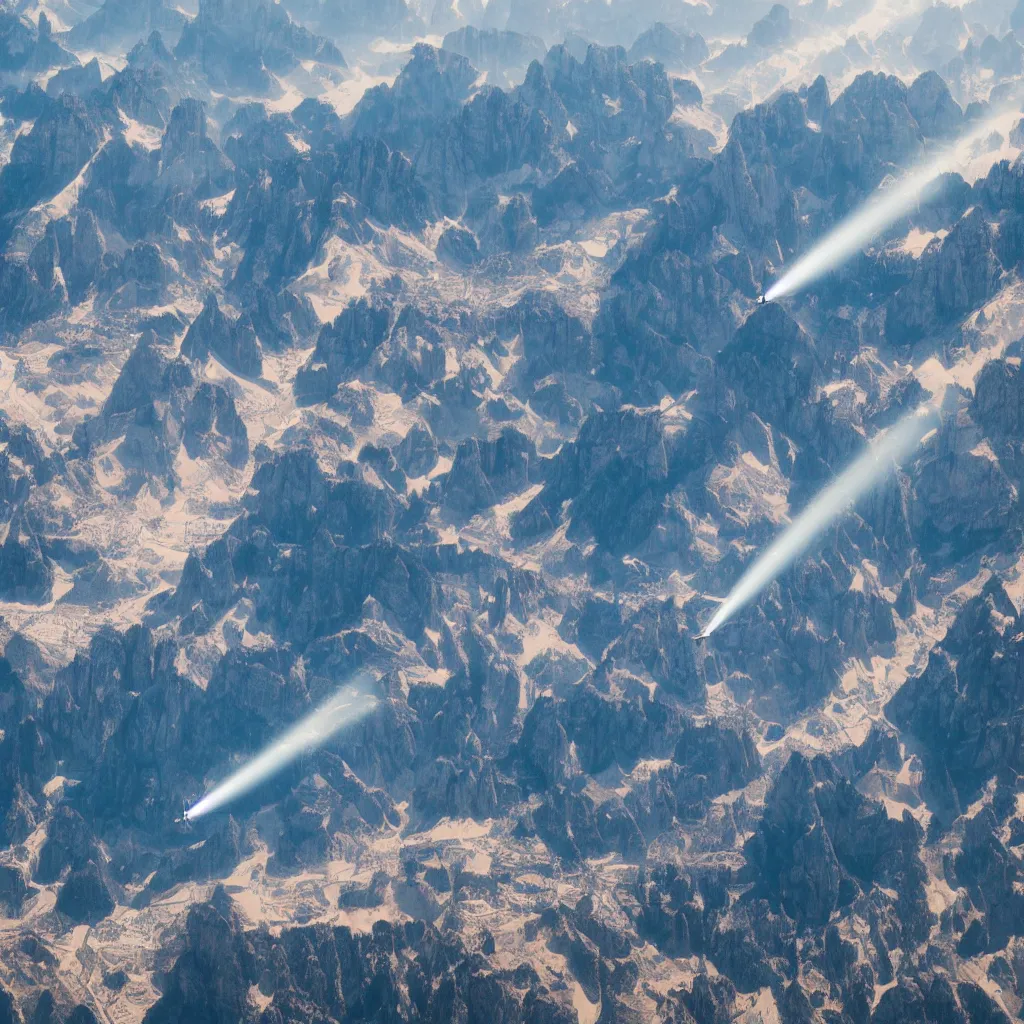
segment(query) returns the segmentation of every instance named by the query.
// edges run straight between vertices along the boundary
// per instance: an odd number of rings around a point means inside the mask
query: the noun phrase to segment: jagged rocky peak
[[[15,141],[8,162],[0,173],[0,241],[7,241],[14,230],[20,215],[40,201],[52,197],[72,182],[96,151],[101,140],[101,133],[84,101],[78,96],[63,94],[54,102],[45,106],[29,131],[19,135]]]
[[[548,465],[541,466],[546,486],[516,515],[513,524],[514,534],[524,539],[543,535],[555,528],[567,513],[569,517],[568,538],[584,543],[592,538],[611,552],[624,554],[643,542],[655,524],[661,501],[669,488],[669,469],[663,422],[656,412],[643,414],[629,407],[613,412],[596,411],[584,421],[576,441],[563,447]],[[629,483],[624,486],[615,485],[616,480]]]
[[[119,439],[112,453],[125,473],[121,488],[129,495],[154,479],[169,488],[177,486],[176,456],[182,446],[189,458],[221,459],[229,466],[239,470],[249,461],[248,431],[236,408],[232,393],[225,387],[202,380],[203,365],[215,347],[228,353],[218,357],[225,366],[232,356],[231,340],[238,330],[212,303],[186,335],[192,334],[187,347],[183,342],[181,355],[176,355],[172,336],[164,341],[152,330],[145,332],[125,363],[99,414],[87,418],[75,428],[74,441],[79,454],[87,455],[109,441]],[[104,587],[118,589],[115,581],[94,580],[84,571],[75,579],[83,594],[91,587],[99,593]]]
[[[194,99],[186,99],[174,107],[171,118],[163,137],[161,147],[161,158],[168,165],[180,158],[194,157],[209,140],[206,114],[204,104]]]
[[[925,440],[914,468],[914,496],[910,510],[915,533],[921,540],[921,547],[930,557],[948,543],[958,552],[969,552],[1012,535],[1013,509],[1018,496],[1016,460],[1013,451],[996,442],[995,446],[986,440],[983,432],[970,416],[969,396],[950,387],[945,394],[946,415],[938,431]]]
[[[816,174],[829,175],[831,192],[848,182],[864,192],[874,188],[888,174],[897,175],[921,155],[923,148],[922,130],[909,108],[909,89],[898,77],[878,72],[865,72],[857,77],[832,103],[823,126],[823,143]]]
[[[219,452],[231,466],[242,468],[248,460],[249,448],[247,428],[237,411],[232,396],[225,388],[204,381],[196,391],[185,413],[183,444],[190,457],[194,458]]]
[[[53,97],[66,93],[85,97],[102,85],[102,75],[98,59],[94,58],[83,66],[70,67],[57,72],[47,83],[46,88],[47,95]]]
[[[40,850],[33,876],[36,881],[45,884],[50,884],[61,879],[66,871],[78,871],[84,869],[92,861],[102,861],[102,854],[97,840],[86,822],[78,812],[67,806],[63,805],[57,808],[47,827],[46,839]]]
[[[481,441],[473,439],[458,446],[451,469],[438,484],[444,503],[462,515],[469,516],[525,489],[537,474],[537,454],[533,442],[519,431],[508,426],[493,440]]]
[[[394,314],[394,303],[387,296],[373,296],[355,300],[346,307],[331,324],[324,325],[319,334],[315,350],[306,364],[300,371],[296,381],[296,393],[304,400],[326,400],[334,394],[340,384],[354,378],[356,373],[367,365],[371,357],[390,335]]]
[[[543,64],[543,71],[550,85],[568,113],[576,130],[585,138],[618,137],[620,133],[644,133],[661,128],[672,114],[673,100],[671,85],[663,67],[646,61],[631,64],[623,47],[589,46],[584,61],[578,61],[563,44],[549,50]],[[528,78],[523,90],[538,87]],[[608,109],[606,98],[614,107]]]
[[[992,34],[988,34],[977,49],[977,61],[982,67],[992,70],[996,77],[1006,77],[1011,78],[1019,74],[1024,66],[1024,50],[1013,31],[1001,37]],[[996,95],[995,89],[992,95]]]
[[[1024,377],[1019,363],[997,359],[988,361],[979,372],[974,383],[974,394],[970,409],[971,418],[995,441],[1015,441],[1024,440]]]
[[[171,377],[167,374],[168,354],[166,347],[154,330],[148,330],[143,333],[128,359],[124,363],[120,373],[103,406],[104,414],[110,416],[134,412],[153,401],[167,396]]]
[[[244,93],[252,90],[258,95],[280,94],[281,89],[275,76],[291,73],[304,61],[312,61],[332,68],[344,68],[346,64],[340,50],[326,38],[315,34],[293,21],[284,6],[275,0],[200,0],[198,15],[186,24],[174,51],[175,58],[199,68],[214,89],[224,89]]]
[[[703,95],[699,87],[692,80],[673,76],[671,80],[674,96],[677,103],[684,107],[701,107],[703,103]]]
[[[182,10],[164,0],[105,0],[99,7],[82,20],[73,25],[68,35],[69,42],[78,49],[101,48],[113,51],[119,49],[127,51],[140,41],[156,33],[175,43],[189,17]]]
[[[67,301],[67,291],[59,275],[52,274],[52,266],[33,266],[33,261],[0,256],[0,337],[16,337],[25,326],[50,316],[62,307]]]
[[[907,810],[899,821],[889,816],[884,806],[863,797],[826,757],[819,755],[812,762],[795,752],[773,784],[765,803],[765,814],[754,836],[746,843],[745,852],[770,902],[775,902],[800,925],[827,923],[835,911],[849,908],[856,913],[856,900],[861,891],[871,891],[873,898],[892,902],[892,909],[900,915],[899,927],[903,940],[918,941],[928,934],[933,918],[928,906],[924,884],[927,875],[919,855],[924,831]],[[883,894],[882,887],[893,890],[895,895]],[[880,954],[888,959],[887,949],[882,947]]]
[[[320,100],[306,98],[290,113],[291,120],[306,132],[311,142],[321,143],[340,139],[343,135],[342,119],[331,105]]]
[[[402,69],[392,86],[381,85],[367,91],[349,116],[351,131],[358,135],[382,135],[413,151],[425,141],[431,125],[456,113],[469,96],[480,74],[465,56],[418,42],[413,48],[411,58]]]
[[[161,142],[160,155],[160,180],[162,187],[167,189],[196,191],[200,197],[221,194],[233,181],[233,166],[209,136],[205,105],[196,99],[184,99],[173,108]]]
[[[925,136],[939,138],[955,135],[961,128],[963,121],[963,114],[960,107],[953,98],[946,83],[940,75],[933,71],[928,71],[917,77],[911,85],[907,95],[907,105]]]
[[[763,421],[776,424],[798,433],[810,428],[807,402],[822,379],[823,368],[814,341],[782,307],[776,304],[766,304],[750,316],[737,333],[732,343],[719,354],[717,362],[725,379],[736,388],[738,395]]]
[[[993,576],[978,595],[966,603],[943,640],[931,654],[924,672],[908,680],[887,705],[886,712],[891,722],[912,734],[923,747],[923,760],[939,819],[947,822],[975,799],[981,786],[993,776],[1022,772],[1018,754],[1021,727],[1011,711],[1020,703],[1021,627],[1020,615],[1000,581]]]
[[[49,289],[58,288],[62,281],[68,300],[74,305],[85,299],[101,273],[106,246],[96,218],[92,211],[79,209],[74,219],[67,217],[49,221],[43,237],[33,249],[30,264],[42,286]]]
[[[543,60],[546,50],[543,41],[537,36],[526,35],[508,30],[480,29],[468,25],[445,34],[442,44],[442,49],[465,56],[474,67],[499,75],[507,71],[524,75],[527,68],[533,60]]]
[[[0,549],[0,592],[4,600],[30,604],[44,604],[51,600],[54,577],[54,567],[52,561],[44,554],[39,538],[24,515],[19,513],[14,516],[4,529],[5,537]]]
[[[765,49],[773,49],[790,42],[793,32],[792,19],[788,7],[783,4],[775,3],[766,15],[757,22],[751,29],[747,38],[749,45]]]
[[[967,26],[962,12],[955,6],[942,3],[933,5],[922,12],[921,19],[907,45],[908,52],[921,66],[931,69],[940,69],[958,55],[960,40],[967,36]]]
[[[129,68],[163,78],[172,77],[175,69],[175,59],[173,51],[168,46],[161,32],[155,30],[139,41],[127,52],[127,64]]]
[[[181,346],[182,355],[199,362],[205,361],[209,355],[215,356],[225,367],[246,377],[257,379],[262,375],[262,347],[249,318],[244,315],[234,320],[223,312],[215,295],[211,293],[207,296],[202,310],[189,327]]]
[[[807,116],[810,121],[819,125],[824,122],[831,105],[831,98],[828,83],[823,75],[818,75],[806,89],[806,92],[801,91],[806,103]]]
[[[888,304],[887,329],[893,343],[912,344],[925,334],[961,319],[987,302],[996,292],[1005,272],[1001,259],[1005,259],[1011,267],[1015,261],[1015,254],[1002,249],[995,233],[981,206],[970,209],[958,219],[942,242],[929,246],[915,265],[911,279],[897,291]],[[940,282],[952,282],[947,288]]]
[[[630,48],[628,55],[631,62],[647,59],[661,63],[669,70],[680,70],[691,71],[700,67],[710,54],[706,41],[699,33],[693,32],[678,31],[665,23],[657,22],[638,36]]]
[[[0,72],[10,74],[35,74],[55,68],[73,67],[79,64],[78,58],[62,46],[55,37],[50,19],[45,11],[41,10],[35,23],[11,4],[0,10]]]

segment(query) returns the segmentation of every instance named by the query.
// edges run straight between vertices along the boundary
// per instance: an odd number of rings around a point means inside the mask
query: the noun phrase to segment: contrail
[[[940,176],[962,164],[961,149],[989,136],[1006,110],[987,118],[978,128],[961,138],[918,169],[914,170],[868,199],[801,257],[765,294],[764,301],[772,301],[793,294],[838,267],[851,256],[864,248],[877,236],[930,196],[937,188]]]
[[[345,687],[286,731],[283,735],[185,812],[184,819],[190,821],[221,808],[249,792],[304,754],[320,747],[337,732],[361,719],[377,705],[377,699],[358,683]]]
[[[872,444],[841,474],[815,497],[811,503],[748,569],[719,608],[701,635],[705,639],[730,619],[797,559],[817,536],[861,496],[887,476],[893,467],[907,457],[938,423],[937,413],[932,409],[921,408],[906,416]]]

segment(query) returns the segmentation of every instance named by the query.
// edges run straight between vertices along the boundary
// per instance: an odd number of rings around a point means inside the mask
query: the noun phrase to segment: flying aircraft
[[[757,303],[760,305],[765,305],[767,301],[765,293],[758,296]]]
[[[694,643],[702,643],[710,638],[711,634],[707,632],[702,632],[693,637]]]

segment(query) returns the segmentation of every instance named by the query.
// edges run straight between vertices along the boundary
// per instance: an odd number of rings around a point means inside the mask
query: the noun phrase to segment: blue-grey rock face
[[[81,96],[85,96],[102,85],[102,76],[98,60],[95,58],[86,65],[67,68],[57,72],[47,83],[47,94],[54,97],[66,92]]]
[[[774,4],[765,16],[755,23],[749,33],[747,38],[750,45],[767,49],[775,48],[786,44],[792,40],[792,24],[789,10],[784,4]]]
[[[78,66],[79,62],[76,56],[64,48],[54,37],[51,21],[45,12],[40,13],[36,22],[18,13],[17,8],[5,8],[0,13],[0,72],[20,74],[44,72],[52,68],[60,69]]]
[[[215,297],[211,295],[207,299],[202,311],[190,326],[181,344],[181,354],[194,361],[203,362],[211,353],[226,366],[244,376],[258,378],[262,371],[262,348],[251,324],[246,317],[233,321],[221,311]]]
[[[506,30],[479,30],[471,25],[445,34],[442,44],[442,49],[465,56],[472,65],[487,72],[498,82],[502,82],[502,76],[507,72],[520,78],[533,60],[543,60],[546,52],[545,44],[539,37]]]
[[[327,39],[294,22],[281,4],[270,0],[202,0],[196,17],[185,24],[174,52],[176,60],[197,66],[213,88],[241,94],[264,94],[275,86],[273,75],[293,71],[301,61],[312,61],[344,69],[345,62],[340,50]]]
[[[661,2],[202,0],[198,5],[52,2],[0,9],[0,927],[0,1021],[409,1022],[867,1023],[1012,1021],[1024,1010],[1020,488],[1024,487],[1024,390],[1020,280],[1024,257],[1024,138],[1012,103],[1024,66],[1013,4],[982,3],[881,15],[863,3]],[[744,575],[848,465],[922,403],[938,417],[917,448],[811,537],[725,626],[700,636]],[[968,133],[961,155],[888,226],[794,290],[785,275],[851,213]],[[355,679],[375,698],[367,713],[209,814],[194,805]]]
[[[29,131],[18,136],[11,151],[9,161],[0,172],[0,238],[6,241],[14,230],[15,219],[39,202],[53,197],[73,181],[96,151],[101,137],[99,129],[88,107],[79,97],[63,94],[53,104],[45,106]]]
[[[135,3],[124,0],[106,0],[87,17],[73,26],[68,36],[69,43],[77,49],[129,50],[140,40],[146,38],[155,32],[171,41],[176,41],[188,20],[188,16],[178,7],[161,0],[145,0]]]
[[[640,34],[629,49],[629,58],[633,61],[647,59],[655,61],[672,70],[692,70],[698,68],[710,55],[707,43],[699,33],[678,32],[671,27],[659,22]]]

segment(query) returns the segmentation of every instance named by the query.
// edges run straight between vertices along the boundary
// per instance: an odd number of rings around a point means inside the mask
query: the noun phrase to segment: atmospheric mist
[[[374,709],[378,701],[367,689],[368,678],[345,687],[290,728],[280,737],[200,800],[186,812],[185,819],[192,820],[222,808],[231,802],[245,795],[306,753],[318,748],[343,729],[356,723]]]
[[[708,623],[703,635],[708,636],[727,622],[791,565],[808,547],[819,536],[861,497],[887,477],[895,467],[912,453],[928,433],[938,425],[938,415],[931,409],[920,409],[905,417],[876,440],[842,473],[819,493],[778,539],[771,544],[750,566]]]

